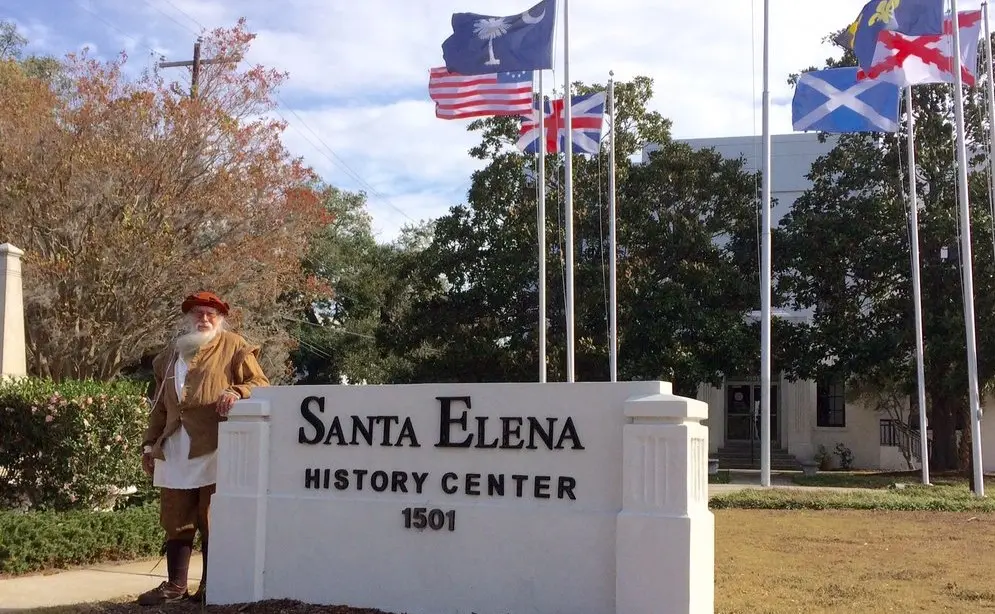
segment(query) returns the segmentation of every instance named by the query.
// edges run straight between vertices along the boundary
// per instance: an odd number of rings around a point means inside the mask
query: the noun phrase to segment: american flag
[[[430,70],[429,92],[430,98],[436,102],[436,117],[443,119],[457,119],[487,116],[515,116],[529,113],[533,104],[532,71],[526,71],[472,75],[467,76],[449,72],[444,66]]]
[[[585,153],[594,154],[599,153],[606,99],[605,91],[587,95],[571,96],[573,154]],[[565,146],[565,109],[564,98],[545,102],[545,121],[544,125],[547,153],[562,152]],[[533,108],[530,114],[523,116],[517,148],[526,153],[536,153],[539,140],[539,108]]]

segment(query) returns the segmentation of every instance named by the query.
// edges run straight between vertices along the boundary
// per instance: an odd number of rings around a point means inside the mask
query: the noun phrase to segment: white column
[[[21,258],[25,253],[9,243],[0,244],[0,377],[7,376],[22,377],[27,375],[26,347],[25,342],[25,327],[21,265]]]
[[[708,507],[707,459],[708,429],[700,423],[708,414],[708,404],[696,400],[662,394],[626,401],[625,416],[632,421],[623,428],[623,493],[622,509],[617,518],[616,544],[616,614],[710,614],[714,613],[714,518]]]
[[[208,583],[207,602],[211,604],[225,604],[260,601],[264,598],[264,573],[266,530],[266,500],[269,480],[270,406],[269,401],[249,399],[235,403],[227,421],[219,426],[218,471],[216,492],[212,498],[211,544],[208,559]]]

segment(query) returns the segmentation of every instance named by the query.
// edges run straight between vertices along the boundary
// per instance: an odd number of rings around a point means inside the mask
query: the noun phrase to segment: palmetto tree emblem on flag
[[[495,58],[493,47],[493,40],[506,34],[510,28],[510,24],[504,18],[498,17],[478,20],[474,25],[474,32],[477,37],[488,42],[489,59],[485,63],[485,65],[500,65],[500,59]]]

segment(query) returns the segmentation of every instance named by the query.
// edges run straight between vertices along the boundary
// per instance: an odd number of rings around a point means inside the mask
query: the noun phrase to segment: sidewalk
[[[71,605],[121,599],[139,594],[157,585],[166,578],[165,561],[157,558],[116,564],[105,564],[44,575],[36,575],[0,580],[0,613],[24,611],[35,608]],[[200,579],[202,566],[200,554],[196,551],[191,558],[188,584],[192,593]]]

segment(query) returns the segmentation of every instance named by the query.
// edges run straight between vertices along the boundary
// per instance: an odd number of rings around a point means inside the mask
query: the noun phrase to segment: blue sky
[[[279,92],[281,114],[290,124],[284,136],[289,150],[305,158],[327,181],[346,189],[367,191],[375,230],[382,241],[393,239],[403,224],[436,217],[464,200],[471,173],[481,165],[466,154],[477,140],[465,130],[467,122],[437,120],[427,93],[428,69],[442,65],[441,42],[450,34],[450,15],[457,10],[506,16],[527,10],[536,0],[8,0],[0,4],[0,18],[15,21],[30,41],[30,51],[60,55],[88,45],[97,56],[111,58],[124,49],[135,72],[151,65],[153,51],[171,60],[190,60],[194,40],[201,30],[232,26],[243,15],[256,36],[248,60],[289,71],[289,80]],[[570,0],[570,70],[572,80],[606,82],[609,69],[622,81],[642,74],[656,79],[656,94],[651,106],[673,120],[676,138],[752,135],[760,132],[762,0]],[[796,0],[771,0],[771,60],[772,132],[791,132],[789,74],[839,53],[821,40],[830,30],[844,26],[855,17],[866,0],[838,0],[800,3]],[[556,68],[546,82],[562,82],[562,23],[557,28]],[[959,10],[977,9],[981,0],[961,0]],[[183,69],[173,69],[181,80],[189,79]]]

